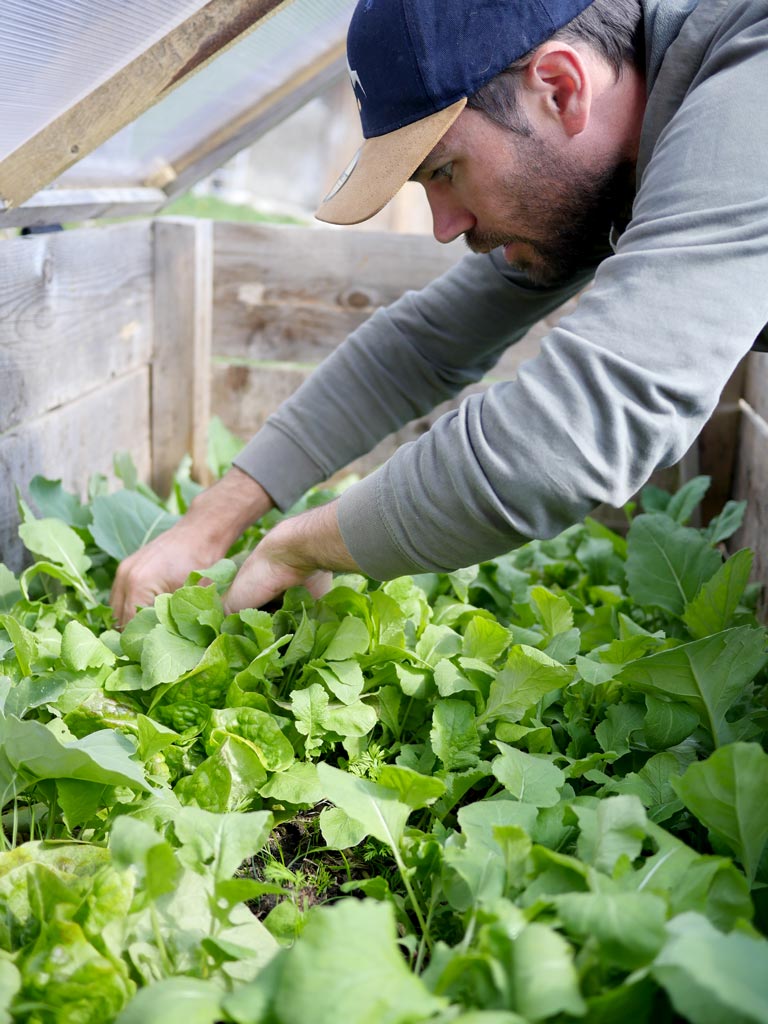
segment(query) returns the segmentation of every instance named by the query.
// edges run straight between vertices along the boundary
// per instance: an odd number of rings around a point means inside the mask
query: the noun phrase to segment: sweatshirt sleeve
[[[401,447],[383,467],[342,494],[338,519],[345,542],[362,569],[375,578],[387,579],[404,573],[453,569],[484,560],[529,539],[554,535],[603,502],[619,507],[645,483],[653,470],[681,459],[713,411],[724,386],[768,319],[768,105],[755,83],[768,81],[768,18],[756,24],[732,27],[711,47],[683,103],[659,137],[635,201],[632,219],[614,254],[599,266],[593,287],[581,297],[577,309],[544,338],[541,354],[521,367],[517,378],[470,397],[417,441]]]
[[[534,288],[522,275],[508,267],[499,253],[469,256],[420,292],[409,291],[391,306],[379,310],[354,332],[267,421],[236,459],[234,464],[258,481],[282,510],[289,507],[309,488],[373,448],[380,440],[480,379],[495,365],[505,348],[522,338],[529,328],[572,296],[592,278],[594,266],[560,288]],[[595,253],[596,264],[605,252]]]

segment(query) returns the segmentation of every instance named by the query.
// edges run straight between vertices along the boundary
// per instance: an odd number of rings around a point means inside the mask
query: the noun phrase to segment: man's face
[[[552,285],[567,279],[594,259],[595,247],[605,243],[612,223],[629,207],[634,191],[634,169],[627,163],[606,166],[597,160],[574,159],[558,146],[534,133],[531,137],[518,135],[493,123],[477,111],[465,109],[413,178],[424,185],[433,215],[435,238],[446,243],[463,234],[470,249],[482,253],[503,246],[505,260],[523,270],[536,285]]]

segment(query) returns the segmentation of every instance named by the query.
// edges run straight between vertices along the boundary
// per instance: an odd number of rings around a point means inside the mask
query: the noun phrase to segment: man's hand
[[[139,607],[151,605],[157,594],[171,592],[182,586],[191,571],[208,568],[221,558],[246,527],[266,513],[273,505],[271,498],[257,482],[239,469],[232,468],[216,484],[196,497],[184,517],[173,527],[121,562],[115,578],[110,600],[118,625],[125,626]]]
[[[315,598],[323,595],[330,587],[331,571],[360,571],[345,545],[338,527],[336,501],[296,516],[282,521],[268,533],[244,563],[224,599],[225,612],[230,613],[243,609],[260,607],[280,595],[291,586],[304,585]]]

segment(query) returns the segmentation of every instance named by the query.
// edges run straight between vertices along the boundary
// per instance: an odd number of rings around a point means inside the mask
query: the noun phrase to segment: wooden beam
[[[340,41],[332,47],[221,127],[194,148],[173,161],[174,178],[169,182],[160,182],[151,177],[144,183],[148,185],[159,184],[170,198],[184,192],[293,113],[328,87],[342,78],[346,70],[345,42]]]
[[[169,492],[174,472],[185,453],[192,455],[194,476],[203,482],[207,480],[206,459],[210,398],[212,283],[212,221],[168,218],[154,221],[154,253],[155,271],[154,326],[155,348],[151,371],[151,417],[152,485],[163,496]]]
[[[128,187],[124,188],[54,189],[40,191],[22,206],[0,213],[0,228],[44,226],[104,217],[118,217],[158,212],[170,200],[161,188]]]
[[[287,4],[291,0],[210,0],[204,6],[27,141],[0,163],[0,197],[6,208],[17,207],[60,175],[65,170],[171,92],[218,55],[241,39],[265,18]]]

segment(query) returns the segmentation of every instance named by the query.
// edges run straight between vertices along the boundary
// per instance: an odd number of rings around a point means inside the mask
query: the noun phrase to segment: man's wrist
[[[283,521],[270,532],[262,543],[267,545],[270,555],[293,565],[298,569],[360,572],[359,568],[343,540],[338,524],[337,501],[334,501]]]
[[[221,557],[246,529],[271,509],[275,503],[260,484],[240,469],[232,467],[221,479],[194,498],[181,523],[186,528],[193,529],[207,545]]]

